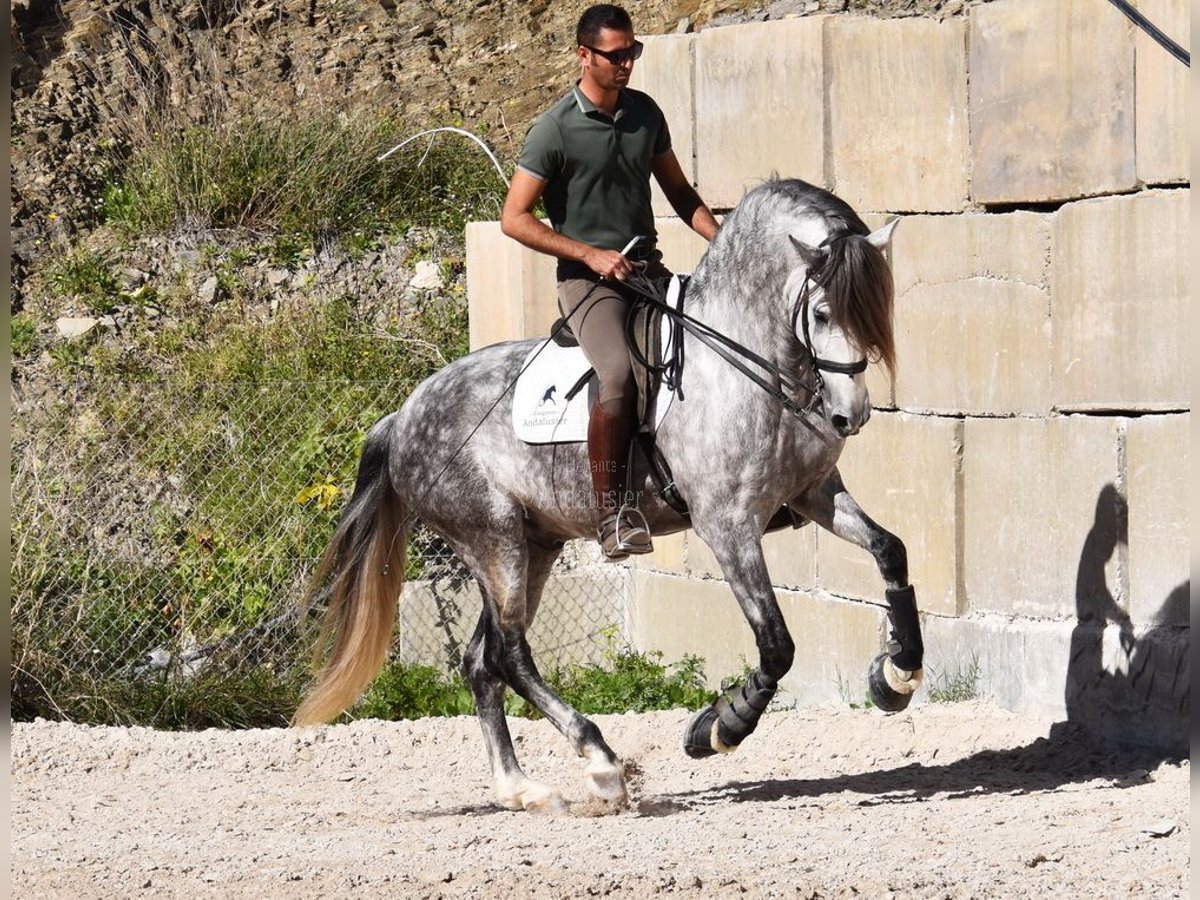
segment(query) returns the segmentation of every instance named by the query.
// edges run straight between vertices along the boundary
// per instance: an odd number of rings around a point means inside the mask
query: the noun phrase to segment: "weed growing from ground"
[[[36,322],[32,315],[26,312],[12,314],[10,321],[10,346],[13,358],[17,359],[29,356],[38,348],[38,334]]]
[[[977,656],[973,654],[970,663],[954,671],[937,673],[931,670],[932,679],[929,689],[929,698],[931,703],[944,703],[965,702],[978,699],[979,695],[978,685],[980,674],[980,669]]]
[[[835,674],[835,683],[842,702],[852,709],[874,709],[874,704],[866,687],[862,688],[862,700],[856,700],[857,694],[850,680],[844,678],[838,669]]]
[[[58,257],[49,264],[44,275],[46,283],[51,290],[60,300],[73,301],[83,307],[82,311],[103,315],[110,313],[120,301],[121,286],[114,269],[115,263],[110,254],[80,246]]]

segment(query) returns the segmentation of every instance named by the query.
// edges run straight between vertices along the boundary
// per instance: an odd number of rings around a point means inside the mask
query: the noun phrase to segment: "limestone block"
[[[499,222],[471,222],[466,228],[466,246],[469,341],[472,349],[503,341],[546,336],[558,315],[554,259],[524,247],[501,233]]]
[[[473,582],[456,589],[443,584],[422,579],[405,583],[398,611],[397,655],[404,662],[446,667],[455,648],[460,652],[471,637],[482,601],[478,585]],[[446,611],[442,615],[438,614],[439,609]]]
[[[907,548],[910,576],[921,610],[955,616],[960,610],[958,528],[962,423],[957,420],[877,412],[861,433],[848,441],[838,466],[846,487],[867,515],[900,538]],[[835,594],[884,602],[884,584],[871,553],[822,530],[817,536],[817,566],[819,587]]]
[[[1189,625],[1190,537],[1190,480],[1189,466],[1190,414],[1162,416],[1148,416],[1128,421],[1125,450],[1125,491],[1128,503],[1128,540],[1130,613],[1137,624]]]
[[[933,688],[944,688],[960,679],[968,680],[973,670],[977,672],[975,683],[979,697],[993,700],[1003,707],[1018,713],[1062,720],[1065,714],[1065,693],[1074,624],[1070,622],[1050,622],[974,616],[968,618],[950,619],[927,617],[923,622],[925,681],[915,700],[926,699]]]
[[[789,528],[763,535],[764,557],[773,585],[790,588],[811,589],[816,585],[816,534],[819,529],[817,525],[811,523],[799,529]]]
[[[1190,147],[1189,70],[1140,29],[1135,32],[1136,82],[1136,167],[1138,180],[1151,184],[1190,182]],[[1190,10],[1186,0],[1139,0],[1137,8],[1162,31],[1186,49],[1190,49]]]
[[[663,653],[665,661],[674,662],[689,654],[703,656],[708,684],[715,689],[723,678],[740,673],[747,663],[754,664],[757,660],[757,651],[752,632],[726,583],[718,581],[700,581],[667,574],[634,570],[630,609],[630,634],[633,645],[642,652],[656,650]]]
[[[883,609],[865,603],[840,600],[825,595],[783,591],[778,593],[778,600],[790,633],[797,646],[805,650],[797,653],[793,667],[781,682],[781,691],[777,696],[781,703],[805,706],[832,702],[861,703],[867,695],[866,673],[873,658],[882,650],[885,615]]]
[[[798,177],[815,184],[825,184],[824,162],[825,154],[823,85],[824,77],[822,38],[825,16],[704,29],[696,41],[696,156],[699,193],[711,207],[727,209],[736,205],[746,190],[774,173],[787,177]]]
[[[1189,211],[1190,191],[1160,190],[1069,204],[1055,214],[1051,270],[1053,365],[1053,399],[1059,409],[1146,410],[1186,408],[1189,403]]]
[[[763,553],[774,586],[795,588],[811,588],[815,582],[816,538],[817,526],[810,524],[798,530],[789,528],[763,536]],[[681,567],[671,566],[672,569],[699,578],[725,579],[714,555],[705,542],[694,532],[688,531],[686,538],[685,565]],[[659,538],[655,538],[656,552],[649,559],[656,555]]]
[[[1074,617],[1078,606],[1104,605],[1109,597],[1123,596],[1114,549],[1104,537],[1112,532],[1112,497],[1118,478],[1117,419],[1073,416],[1048,419],[966,419],[963,468],[964,527],[963,560],[967,606],[973,611],[1056,618]]]
[[[1132,25],[1114,10],[1099,10],[1092,0],[1010,0],[971,8],[969,33],[972,200],[981,203],[1020,203],[1061,200],[1131,189],[1136,185],[1134,115],[1134,46]]]
[[[713,553],[706,543],[693,531],[689,531],[687,535],[686,556],[686,568],[689,575],[704,578],[724,579],[724,575]]]
[[[687,536],[685,531],[669,535],[657,535],[653,537],[654,551],[649,554],[630,557],[631,564],[635,567],[641,569],[672,572],[678,574],[685,574],[685,557]]]
[[[656,219],[655,224],[658,235],[658,248],[662,252],[664,265],[673,272],[690,273],[695,270],[708,245],[705,239],[676,217]]]
[[[695,35],[648,35],[639,38],[645,46],[643,54],[634,66],[630,81],[630,87],[649,93],[662,109],[671,133],[673,149],[684,172],[691,182],[695,184],[695,168],[693,130],[695,111],[693,84],[693,71]],[[667,216],[675,214],[656,182],[652,180],[652,199],[655,215]]]
[[[881,363],[870,363],[864,377],[872,409],[878,411],[890,411],[896,409],[895,386],[894,378]],[[899,372],[900,360],[898,355],[897,366]],[[893,318],[895,327],[896,314]],[[901,352],[898,344],[898,354]]]
[[[497,222],[470,222],[466,228],[466,269],[468,304],[469,346],[473,349],[520,337],[523,326],[522,301],[524,290],[520,252],[515,243],[511,249]]]
[[[892,266],[896,295],[901,296],[917,287],[958,283],[974,278],[986,278],[1034,287],[1045,287],[1048,281],[1048,264],[1052,219],[1050,215],[1024,211],[1004,214],[963,214],[955,216],[904,216],[895,228],[892,243]]]
[[[828,71],[829,136],[828,159],[833,191],[857,209],[904,211],[954,211],[962,209],[968,198],[968,134],[965,23],[962,19],[885,19],[836,17],[826,25],[826,63]]]
[[[907,410],[992,415],[1047,412],[1050,407],[1050,327],[1046,264],[1051,216],[1023,212],[1003,215],[907,216],[895,231],[893,256],[897,298],[895,318],[899,366],[895,394],[895,405]]]
[[[897,299],[895,322],[898,355],[903,361],[896,379],[895,400],[899,409],[954,414],[996,415],[1045,413],[1050,410],[1050,325],[1047,291],[1027,285],[990,279],[970,279],[961,282],[917,287]]]
[[[634,645],[641,651],[660,651],[667,662],[674,662],[689,654],[702,656],[708,686],[717,688],[722,680],[760,662],[753,634],[727,584],[716,581],[697,581],[665,574],[638,571],[634,575],[631,636]],[[787,704],[806,705],[848,699],[859,702],[866,693],[865,672],[872,658],[882,649],[884,612],[877,606],[782,590],[777,597],[790,633],[798,646],[812,646],[813,652],[798,655],[794,667],[781,683],[780,701]]]
[[[1190,703],[1188,629],[1168,627],[1130,630],[1114,622],[1077,621],[1071,629],[1069,660],[1064,691],[1065,720],[1086,730],[1102,742],[1136,744],[1174,753],[1186,752]]]
[[[1190,704],[1188,628],[1161,627],[1137,629],[1122,645],[1119,625],[1086,621],[1050,622],[996,617],[972,617],[954,620],[931,618],[924,622],[926,683],[913,702],[927,698],[930,689],[977,670],[977,693],[1017,713],[1064,720],[1091,733],[1099,742],[1135,745],[1184,756],[1187,752]]]

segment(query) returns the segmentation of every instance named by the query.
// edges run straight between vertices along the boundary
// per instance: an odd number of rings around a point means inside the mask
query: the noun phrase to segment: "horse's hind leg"
[[[873,661],[869,674],[869,688],[873,702],[887,712],[899,711],[907,707],[912,695],[920,685],[923,673],[923,644],[914,589],[909,583],[906,547],[898,537],[880,526],[865,513],[846,489],[836,468],[825,482],[789,505],[834,534],[869,551],[874,557],[884,582],[890,628],[888,650]]]
[[[528,778],[522,770],[516,757],[504,710],[505,683],[501,676],[500,639],[490,598],[485,595],[482,613],[473,636],[464,653],[463,670],[473,694],[499,803],[510,809],[526,809],[558,813],[566,810],[560,794],[552,788]]]
[[[571,742],[577,753],[586,760],[585,777],[590,794],[607,801],[622,802],[627,799],[623,764],[605,742],[597,726],[570,707],[547,686],[538,674],[524,636],[532,626],[546,582],[563,546],[561,542],[545,543],[536,536],[530,536],[525,617],[520,644],[524,649],[520,667],[528,674],[525,681],[529,696],[511,682],[518,692],[547,716]]]
[[[507,807],[559,811],[564,807],[557,792],[526,777],[517,762],[502,708],[505,683],[541,712],[572,742],[577,753],[589,761],[586,771],[590,791],[604,799],[617,801],[625,798],[623,766],[604,741],[597,727],[572,709],[545,684],[535,666],[525,634],[540,599],[541,590],[562,544],[544,545],[532,541],[511,552],[492,554],[487,565],[473,566],[483,584],[485,609],[464,657],[464,669],[475,697],[500,802]]]

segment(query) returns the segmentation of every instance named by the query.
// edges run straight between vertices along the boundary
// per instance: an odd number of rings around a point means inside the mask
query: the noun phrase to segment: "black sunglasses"
[[[641,42],[635,41],[631,47],[610,51],[601,50],[589,45],[581,45],[590,51],[602,57],[612,64],[618,66],[623,64],[627,61],[631,61],[639,59],[645,46]]]

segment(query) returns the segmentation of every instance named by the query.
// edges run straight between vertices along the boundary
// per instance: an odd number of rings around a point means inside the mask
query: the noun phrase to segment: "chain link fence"
[[[299,600],[353,484],[360,444],[372,423],[398,405],[401,389],[395,384],[324,381],[259,384],[127,383],[57,387],[37,398],[14,402],[12,467],[13,715],[46,714],[85,719],[117,720],[121,699],[149,684],[169,686],[247,676],[299,685],[310,676],[314,622],[301,621]],[[569,544],[548,584],[530,640],[546,666],[601,662],[613,635],[623,635],[627,588],[626,570],[603,564],[593,544]],[[477,620],[481,602],[478,586],[443,540],[419,525],[414,530],[393,655],[399,661],[454,669]]]

